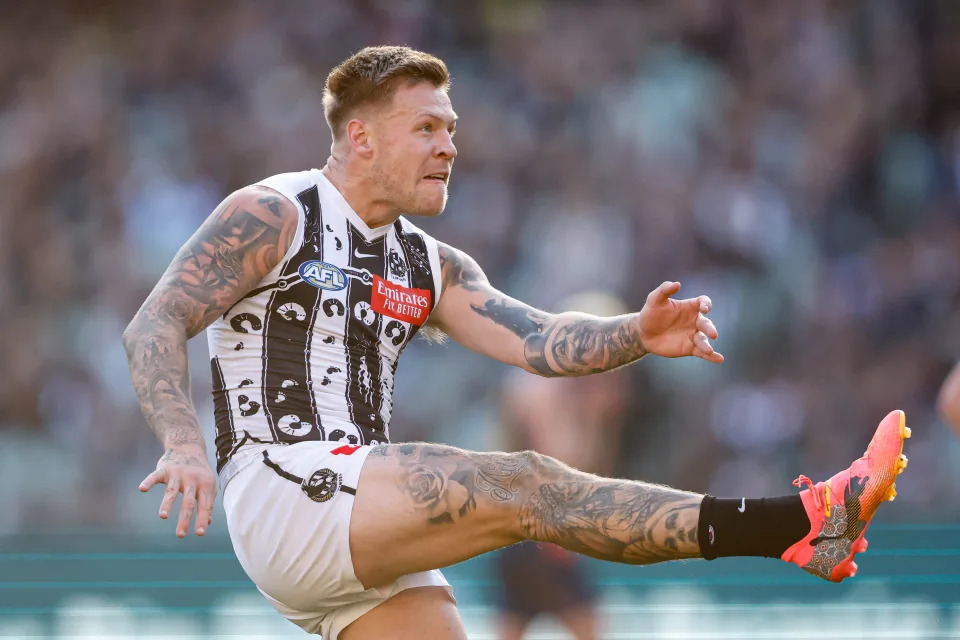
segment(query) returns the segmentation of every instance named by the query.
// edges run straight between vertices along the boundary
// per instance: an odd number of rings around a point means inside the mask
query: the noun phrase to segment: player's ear
[[[362,157],[369,158],[373,152],[371,132],[368,123],[355,117],[349,121],[346,126],[346,139],[352,151]]]

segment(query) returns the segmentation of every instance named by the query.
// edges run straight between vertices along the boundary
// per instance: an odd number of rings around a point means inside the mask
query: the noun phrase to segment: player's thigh
[[[341,640],[362,640],[373,638],[380,640],[465,640],[467,636],[454,599],[446,587],[418,587],[404,590],[388,599],[347,626],[337,637]]]
[[[350,547],[356,577],[368,588],[390,583],[401,575],[446,566],[523,539],[519,518],[520,508],[542,475],[543,457],[528,453],[509,454],[472,452],[442,445],[412,443],[376,446],[365,461],[359,480],[350,526]]]

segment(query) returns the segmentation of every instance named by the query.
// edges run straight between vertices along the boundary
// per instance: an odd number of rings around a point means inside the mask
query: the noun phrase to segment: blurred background
[[[162,453],[136,404],[119,335],[175,252],[225,194],[269,175],[324,165],[331,143],[319,100],[328,70],[351,53],[369,44],[407,44],[443,57],[452,72],[459,150],[446,214],[416,224],[476,258],[496,286],[541,308],[558,312],[573,294],[603,296],[639,310],[647,292],[667,278],[683,282],[682,296],[711,295],[725,364],[650,359],[581,391],[607,419],[589,431],[609,473],[720,495],[783,495],[799,472],[823,480],[861,454],[878,421],[892,408],[904,408],[913,431],[898,500],[881,511],[857,580],[833,587],[772,561],[699,561],[639,569],[589,563],[607,638],[860,637],[960,637],[960,442],[936,414],[936,391],[960,353],[960,4],[946,0],[660,1],[434,0],[163,2],[9,0],[0,4],[0,522],[0,637],[282,637],[301,633],[269,609],[233,560],[219,505],[211,536],[181,543],[156,515],[160,494],[140,495],[136,487]],[[455,346],[416,342],[401,363],[391,435],[396,440],[426,439],[485,450],[529,446],[532,436],[514,428],[524,410],[525,377]],[[498,580],[488,557],[449,570],[472,637],[496,638]],[[194,400],[209,437],[213,431],[206,342],[191,342]],[[553,621],[536,621],[527,638],[570,638]]]

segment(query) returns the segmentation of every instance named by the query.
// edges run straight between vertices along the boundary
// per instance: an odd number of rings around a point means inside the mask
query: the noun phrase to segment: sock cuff
[[[712,519],[713,505],[717,498],[706,493],[701,501],[697,532],[701,555],[705,560],[715,560],[718,556],[714,547],[715,533],[711,523]]]
[[[781,557],[786,549],[804,537],[810,531],[810,521],[799,495],[777,498],[741,499],[719,499],[706,494],[701,503],[698,524],[698,540],[702,557],[708,560],[731,556],[758,556],[776,558]]]

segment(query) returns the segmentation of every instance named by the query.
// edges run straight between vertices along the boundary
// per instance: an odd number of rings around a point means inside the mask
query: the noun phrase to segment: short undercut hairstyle
[[[359,106],[389,103],[400,82],[414,83],[427,82],[447,92],[450,86],[450,77],[445,63],[435,56],[404,46],[378,46],[365,48],[345,60],[332,70],[326,80],[323,98],[324,115],[335,139],[342,134],[346,124]]]

